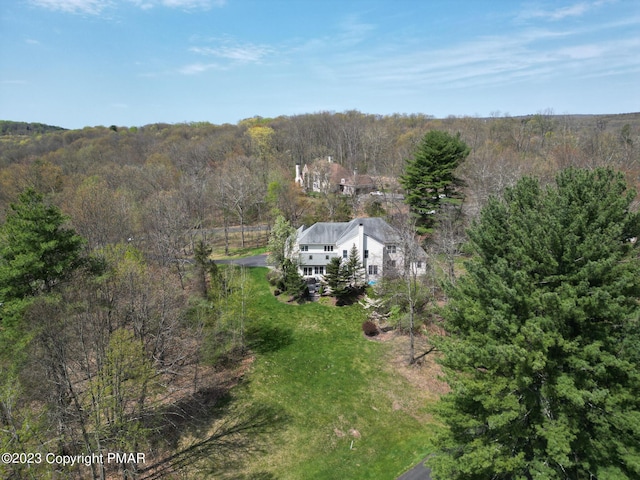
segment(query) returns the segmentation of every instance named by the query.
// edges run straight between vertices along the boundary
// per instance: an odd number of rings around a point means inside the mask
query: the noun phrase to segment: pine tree
[[[58,283],[68,277],[81,263],[81,249],[85,241],[72,230],[64,227],[67,218],[56,207],[45,204],[43,196],[28,188],[19,197],[19,203],[11,204],[4,223],[0,228],[0,356],[14,357],[25,352],[24,347],[28,341],[27,326],[22,323],[23,314],[36,296],[50,293]]]
[[[344,274],[349,288],[354,289],[360,289],[363,285],[365,276],[363,267],[361,262],[360,262],[358,249],[354,244],[350,250],[346,263],[344,265]]]
[[[324,283],[328,286],[328,293],[334,296],[339,297],[345,296],[347,293],[347,284],[344,264],[343,263],[340,257],[333,257],[326,266],[323,278]]]
[[[0,302],[34,295],[40,292],[48,292],[61,280],[67,276],[79,265],[81,248],[84,242],[74,231],[63,226],[67,220],[57,207],[45,204],[43,196],[30,188],[19,196],[19,202],[11,205],[5,223],[0,229]]]
[[[558,174],[555,185],[543,189],[536,180],[526,178],[505,192],[503,200],[492,198],[468,233],[476,256],[467,265],[467,272],[452,289],[444,327],[449,334],[441,339],[442,363],[452,392],[441,399],[438,409],[444,423],[450,428],[437,439],[438,452],[431,461],[435,478],[442,479],[605,479],[640,478],[640,263],[638,244],[630,240],[640,235],[640,215],[629,210],[636,193],[626,189],[622,175],[603,169],[592,171],[570,169]]]
[[[289,259],[285,259],[282,268],[283,272],[282,277],[282,284],[283,290],[297,298],[305,297],[308,293],[308,289],[305,280],[300,274],[296,263]]]
[[[433,226],[438,207],[445,198],[450,200],[458,195],[456,188],[462,182],[454,175],[454,171],[458,166],[470,153],[470,148],[460,139],[460,135],[453,136],[443,131],[433,130],[426,134],[419,145],[412,159],[407,160],[404,174],[401,178],[401,182],[406,192],[406,200],[417,219],[416,225],[419,232],[424,233]]]

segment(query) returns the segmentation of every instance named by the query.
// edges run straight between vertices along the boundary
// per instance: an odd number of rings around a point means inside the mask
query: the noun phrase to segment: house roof
[[[381,243],[385,244],[398,242],[400,238],[396,231],[385,221],[381,218],[377,217],[365,217],[363,218],[357,218],[349,222],[319,222],[306,229],[303,227],[299,229],[298,238],[298,244],[338,244],[356,234],[360,223],[364,228],[364,234],[375,239]]]
[[[372,177],[368,175],[364,174],[355,174],[349,176],[345,178],[344,184],[348,186],[365,187],[374,186],[374,181]]]
[[[330,183],[334,185],[338,185],[342,183],[342,181],[350,177],[351,175],[347,169],[338,163],[324,159],[314,161],[311,165],[305,165],[302,171],[306,174],[312,173],[310,174],[326,176]]]

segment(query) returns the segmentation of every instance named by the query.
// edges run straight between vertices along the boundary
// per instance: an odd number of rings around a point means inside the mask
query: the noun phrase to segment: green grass
[[[229,255],[227,256],[224,255],[224,248],[218,249],[213,252],[211,258],[215,260],[224,259],[234,259],[251,256],[259,255],[267,253],[267,247],[263,246],[257,247],[255,246],[240,248],[242,247],[231,247],[229,250]]]
[[[296,305],[285,304],[272,295],[264,278],[266,269],[251,269],[255,290],[251,311],[252,319],[248,337],[256,353],[256,359],[244,385],[233,394],[238,402],[269,406],[283,413],[284,423],[280,432],[274,435],[270,449],[265,455],[251,458],[246,467],[247,479],[267,474],[278,479],[393,479],[428,454],[433,425],[425,421],[427,405],[402,409],[399,405],[416,403],[408,400],[418,395],[417,389],[388,365],[391,344],[369,341],[362,334],[361,325],[365,318],[360,306],[337,307],[319,303]]]

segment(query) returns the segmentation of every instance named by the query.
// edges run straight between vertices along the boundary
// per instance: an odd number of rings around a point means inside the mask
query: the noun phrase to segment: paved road
[[[396,479],[398,480],[431,480],[430,469],[424,466],[424,461],[419,464]]]
[[[266,262],[267,254],[252,256],[243,258],[233,259],[215,260],[215,263],[222,264],[230,264],[249,267],[262,267],[266,266]]]

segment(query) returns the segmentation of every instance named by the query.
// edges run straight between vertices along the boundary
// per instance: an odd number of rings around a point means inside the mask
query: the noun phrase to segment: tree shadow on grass
[[[284,411],[279,407],[265,404],[257,405],[238,405],[229,390],[211,388],[202,390],[182,401],[170,406],[162,416],[165,421],[171,418],[162,429],[161,435],[169,445],[171,453],[158,461],[138,471],[140,480],[157,480],[176,474],[185,468],[218,478],[224,478],[227,473],[234,472],[249,459],[258,454],[267,451],[275,434],[286,426],[288,419]],[[271,473],[262,472],[258,478],[272,479]]]
[[[271,325],[255,325],[248,328],[246,333],[247,347],[254,351],[263,354],[277,351],[290,345],[293,341],[293,333],[291,329],[283,327]]]

